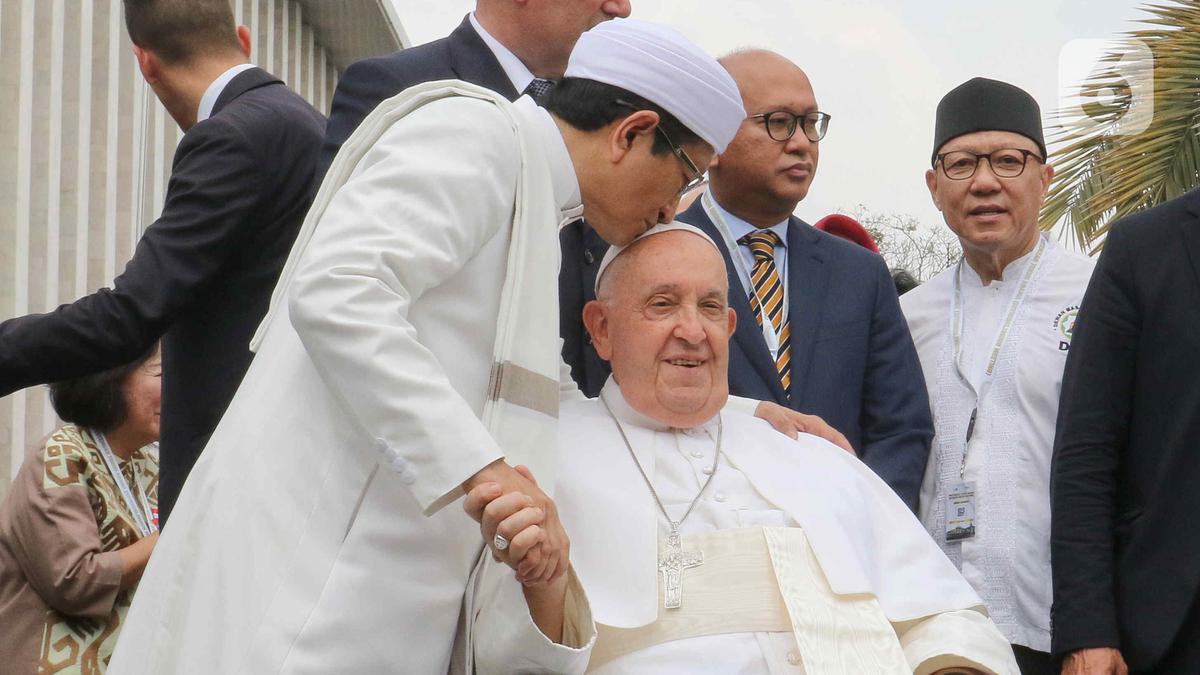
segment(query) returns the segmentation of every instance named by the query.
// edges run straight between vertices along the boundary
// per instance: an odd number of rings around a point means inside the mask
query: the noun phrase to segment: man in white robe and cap
[[[547,495],[511,465],[527,464],[544,485],[553,485],[559,394],[578,393],[560,366],[557,311],[558,226],[584,212],[601,236],[618,245],[673,217],[678,196],[733,136],[744,115],[736,85],[718,63],[671,29],[636,21],[612,21],[584,34],[546,111],[526,98],[512,104],[493,92],[453,80],[418,85],[379,105],[343,147],[326,175],[253,345],[258,355],[186,484],[143,580],[111,664],[111,673],[440,673],[450,668],[464,590],[483,549],[476,524],[452,503],[479,484],[527,494],[543,516],[532,548],[502,539],[489,540],[490,554],[511,565],[524,558],[520,580],[536,584],[567,579],[567,539]],[[480,640],[520,642],[519,650],[546,672],[570,670],[591,638],[587,602],[576,586],[564,600],[562,624],[542,633],[527,614],[504,617],[502,632]]]
[[[920,495],[920,517],[930,533],[987,604],[991,617],[1011,643],[1024,675],[1059,673],[1051,659],[1050,468],[1060,391],[1075,320],[1095,262],[1062,248],[1038,228],[1038,215],[1054,172],[1047,159],[1039,106],[1028,93],[1009,83],[976,77],[946,94],[937,108],[932,165],[925,178],[935,204],[962,245],[962,260],[901,298],[927,385],[936,431]]]
[[[788,438],[752,416],[727,408],[728,341],[737,321],[728,304],[728,281],[721,255],[711,239],[692,225],[657,225],[627,246],[610,249],[599,270],[597,300],[585,306],[585,322],[599,353],[614,369],[599,399],[564,403],[559,426],[560,458],[555,490],[560,516],[572,538],[571,562],[588,594],[598,634],[587,671],[606,674],[691,673],[805,673],[809,675],[919,673],[1017,673],[1011,648],[987,616],[980,600],[893,491],[857,458],[812,435]],[[467,495],[468,508],[483,508],[482,534],[515,537],[527,524],[508,497],[491,500],[480,488]],[[522,602],[511,588],[501,593],[481,582],[476,630],[485,633]],[[482,669],[521,658],[508,643],[476,641],[474,652]]]

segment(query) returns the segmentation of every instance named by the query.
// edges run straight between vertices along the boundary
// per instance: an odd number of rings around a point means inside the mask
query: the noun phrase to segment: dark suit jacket
[[[515,101],[519,95],[494,54],[466,19],[448,37],[386,55],[358,61],[348,67],[339,79],[325,133],[325,140],[318,168],[318,181],[322,178],[341,146],[365,118],[383,101],[412,86],[425,82],[448,79],[461,80],[487,88]]]
[[[609,246],[585,221],[576,221],[560,230],[560,243],[562,255],[559,279],[560,317],[560,335],[563,340],[562,356],[571,369],[572,377],[586,396],[594,398],[598,396],[611,371],[609,364],[599,357],[582,322],[582,311],[585,304],[595,298],[594,286],[597,269]]]
[[[804,413],[817,415],[844,434],[865,462],[915,510],[934,429],[922,372],[888,269],[880,256],[854,244],[819,231],[793,216],[788,228],[788,279],[792,366],[790,399],[785,392],[724,241],[698,200],[677,219],[700,227],[721,246],[729,275],[730,305],[739,317],[730,350],[730,393],[749,398],[772,401]]]
[[[12,319],[0,324],[0,396],[36,384],[72,378],[131,362],[162,337],[163,381],[161,428],[160,518],[165,519],[187,475],[236,390],[252,358],[248,342],[266,310],[271,293],[312,198],[311,183],[323,128],[323,117],[275,77],[257,68],[238,74],[218,97],[211,117],[193,126],[183,137],[176,151],[162,215],[147,228],[128,264],[112,286],[48,313]]]
[[[1132,670],[1153,669],[1175,641],[1200,641],[1200,635],[1178,635],[1200,583],[1200,385],[1200,190],[1113,224],[1081,306],[1065,368],[1052,469],[1053,652],[1060,656],[1084,647],[1119,647]]]

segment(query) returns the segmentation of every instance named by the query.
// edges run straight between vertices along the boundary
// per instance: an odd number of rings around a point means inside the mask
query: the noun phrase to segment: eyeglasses
[[[976,172],[981,160],[986,159],[993,174],[1002,178],[1015,178],[1023,173],[1028,159],[1032,157],[1039,162],[1044,162],[1043,158],[1031,151],[1012,148],[1004,148],[982,154],[969,151],[954,151],[937,155],[934,163],[940,162],[942,170],[946,177],[953,180],[965,180],[971,178]]]
[[[670,149],[690,173],[693,177],[677,192],[680,197],[703,184],[706,180],[703,172],[690,157],[682,147],[675,143],[663,128],[661,123],[655,126],[656,131],[660,133]],[[616,104],[635,110],[644,109],[622,100],[616,100]]]
[[[810,112],[797,115],[787,110],[778,110],[748,116],[747,119],[762,119],[768,134],[774,140],[780,142],[788,141],[794,134],[797,127],[801,127],[806,138],[814,143],[819,142],[826,134],[831,115],[821,112]],[[798,124],[801,119],[803,124]]]

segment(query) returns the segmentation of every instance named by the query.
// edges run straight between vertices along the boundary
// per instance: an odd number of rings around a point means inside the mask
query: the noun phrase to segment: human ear
[[[244,25],[238,25],[237,32],[238,41],[242,52],[247,59],[250,59],[252,51],[252,44],[249,29]]]
[[[159,65],[157,57],[151,52],[135,45],[132,49],[134,55],[144,79],[149,84],[153,84],[159,80]]]
[[[593,345],[598,355],[605,361],[610,361],[612,354],[612,345],[608,330],[608,324],[605,307],[603,301],[594,300],[587,303],[583,310],[583,322],[586,329],[591,336]]]
[[[925,176],[925,181],[935,207],[941,212],[942,208],[938,200],[936,188],[937,182],[937,178],[935,170],[931,169],[926,171]]]
[[[652,136],[660,120],[659,115],[653,111],[639,110],[624,118],[613,122],[613,128],[610,134],[611,151],[614,163],[618,161],[631,151],[634,144],[639,136]]]

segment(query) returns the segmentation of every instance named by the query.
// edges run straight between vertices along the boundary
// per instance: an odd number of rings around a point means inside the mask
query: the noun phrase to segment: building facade
[[[47,311],[108,285],[121,272],[143,231],[160,214],[175,147],[183,134],[141,78],[124,25],[121,0],[3,0],[0,4],[0,95],[12,105],[0,119],[0,319]],[[352,61],[408,46],[391,0],[230,0],[238,21],[250,29],[254,63],[273,73],[327,115],[339,73]],[[35,387],[0,399],[0,499],[29,447],[57,424],[44,387]]]

